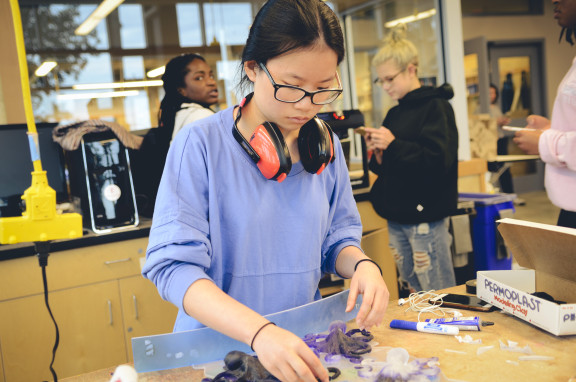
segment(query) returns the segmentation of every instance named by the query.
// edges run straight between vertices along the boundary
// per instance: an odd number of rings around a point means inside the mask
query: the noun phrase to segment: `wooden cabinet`
[[[1,343],[0,344],[0,382],[5,382],[4,373],[3,361],[1,355],[2,354]]]
[[[177,307],[160,299],[156,288],[152,282],[140,276],[135,276],[118,281],[119,282],[124,322],[123,328],[128,360],[133,361],[131,342],[131,338],[172,332],[177,313]]]
[[[60,341],[53,367],[60,378],[76,375],[132,361],[131,337],[171,332],[177,311],[176,307],[162,300],[153,284],[140,275],[140,264],[148,239],[143,238],[52,253],[49,258],[47,269],[50,305],[60,331]],[[55,337],[55,329],[44,302],[41,271],[35,256],[0,262],[0,328],[1,382],[52,380],[49,368]]]
[[[126,359],[125,345],[122,336],[122,317],[117,282],[110,281],[93,286],[84,286],[50,293],[49,298],[51,308],[60,329],[60,342],[57,350],[54,368],[59,377],[71,376],[112,365]],[[0,332],[2,343],[2,355],[5,366],[6,381],[39,381],[52,379],[49,369],[55,337],[55,329],[45,306],[42,294],[16,299],[0,303]]]
[[[382,270],[384,280],[389,290],[391,300],[397,299],[399,295],[396,265],[391,253],[388,242],[388,230],[387,221],[378,215],[373,208],[371,202],[367,201],[357,202],[358,208],[362,222],[363,232],[361,246],[365,254],[376,262]],[[346,281],[345,286],[349,288],[349,280]]]

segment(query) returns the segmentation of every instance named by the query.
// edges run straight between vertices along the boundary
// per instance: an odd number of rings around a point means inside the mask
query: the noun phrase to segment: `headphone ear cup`
[[[304,124],[300,130],[298,138],[298,143],[300,158],[304,167],[309,173],[320,174],[328,164],[334,160],[334,154],[333,133],[327,124],[319,118],[315,117],[313,119]]]
[[[275,124],[269,122],[265,122],[256,128],[250,140],[250,145],[255,152],[259,155],[260,159],[256,164],[265,178],[275,180],[282,182],[290,171],[292,166],[290,154],[287,146],[279,129]]]

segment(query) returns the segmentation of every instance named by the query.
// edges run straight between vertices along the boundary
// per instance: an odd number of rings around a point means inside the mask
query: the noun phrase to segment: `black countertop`
[[[81,238],[71,239],[55,240],[50,243],[50,253],[54,252],[84,247],[121,241],[145,237],[149,235],[150,230],[152,223],[152,219],[140,217],[140,221],[138,226],[119,230],[109,233],[103,234],[97,234],[90,230],[85,228]],[[30,242],[6,245],[0,245],[0,261],[14,259],[36,255],[34,243]],[[369,189],[369,188],[355,189],[353,192],[356,202],[368,201]]]

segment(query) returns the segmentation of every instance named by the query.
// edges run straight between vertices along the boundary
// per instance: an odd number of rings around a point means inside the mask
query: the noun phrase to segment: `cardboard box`
[[[501,219],[498,228],[513,257],[520,266],[528,269],[519,270],[477,271],[477,296],[487,302],[555,335],[576,335],[576,229],[567,228],[512,219]],[[565,301],[567,304],[558,304],[532,295],[535,291],[548,293],[557,301]]]

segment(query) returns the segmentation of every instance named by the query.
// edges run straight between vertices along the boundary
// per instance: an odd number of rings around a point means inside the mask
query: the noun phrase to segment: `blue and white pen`
[[[392,320],[389,327],[396,329],[412,330],[421,332],[438,334],[453,335],[459,335],[459,328],[455,326],[437,324],[429,322],[416,322],[400,320]]]

